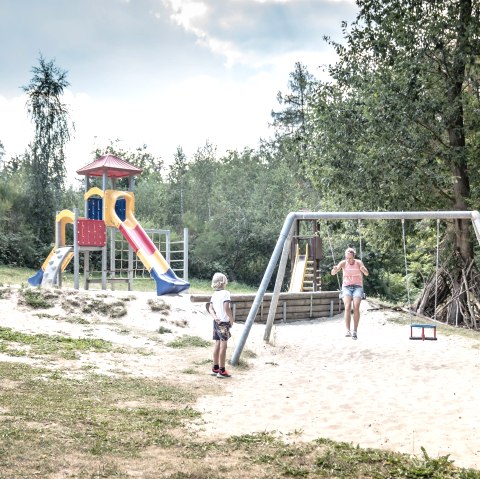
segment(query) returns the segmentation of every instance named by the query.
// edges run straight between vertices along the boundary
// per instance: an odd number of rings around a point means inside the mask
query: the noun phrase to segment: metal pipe
[[[188,282],[188,250],[189,246],[188,241],[189,238],[188,233],[188,228],[184,228],[184,232],[183,239],[184,237],[183,246],[183,259],[184,257],[183,266],[183,279]]]
[[[295,215],[296,219],[322,219],[327,220],[350,219],[369,219],[373,220],[390,219],[473,219],[474,213],[479,213],[474,211],[434,211],[436,212],[422,211],[417,212],[410,211],[406,212],[299,212],[291,213],[287,216]]]
[[[244,347],[247,338],[250,331],[268,285],[283,247],[293,223],[296,217],[294,212],[287,215],[287,216],[268,265],[246,320],[242,335],[232,355],[231,362],[232,365],[237,365],[242,351]]]
[[[74,289],[77,290],[79,289],[79,283],[80,257],[79,259],[80,252],[78,244],[78,209],[74,208],[73,240],[74,258]]]

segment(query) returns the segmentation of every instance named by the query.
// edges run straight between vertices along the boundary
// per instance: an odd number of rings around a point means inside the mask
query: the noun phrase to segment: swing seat
[[[436,325],[428,324],[411,324],[410,327],[410,339],[413,340],[437,340],[436,333]],[[413,328],[421,328],[421,336],[413,336]],[[433,336],[426,336],[425,333],[425,329],[432,329],[433,331]]]

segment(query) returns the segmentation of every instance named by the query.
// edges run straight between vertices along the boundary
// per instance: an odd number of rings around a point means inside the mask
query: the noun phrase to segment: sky
[[[325,35],[342,42],[341,21],[354,21],[357,11],[354,0],[0,0],[0,139],[5,149],[5,158],[22,154],[33,138],[33,125],[26,109],[27,98],[21,88],[29,83],[40,56],[66,71],[69,83],[62,100],[66,104],[75,129],[66,149],[68,178],[73,180],[76,170],[94,160],[94,151],[118,140],[118,146],[128,151],[146,145],[148,151],[169,165],[179,145],[189,158],[208,142],[216,147],[219,156],[230,150],[258,147],[260,140],[272,137],[271,111],[281,109],[276,98],[279,91],[288,92],[289,75],[299,61],[317,78],[326,79],[324,66],[335,62],[334,50],[322,39]]]

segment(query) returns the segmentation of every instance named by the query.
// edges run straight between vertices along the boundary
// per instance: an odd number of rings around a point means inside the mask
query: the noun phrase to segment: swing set
[[[402,220],[402,235],[405,263],[405,270],[407,277],[407,295],[410,308],[410,288],[408,280],[408,270],[406,250],[405,220],[437,219],[437,237],[436,282],[438,282],[439,236],[439,219],[452,220],[462,219],[471,220],[477,240],[480,245],[480,212],[476,211],[449,211],[417,212],[292,212],[287,215],[268,265],[247,317],[241,337],[232,355],[231,364],[237,365],[254,321],[274,271],[281,255],[280,264],[277,273],[277,278],[270,305],[272,311],[276,310],[280,290],[279,286],[284,277],[286,261],[292,237],[292,231],[295,221],[302,220]],[[436,325],[414,323],[410,320],[410,339],[428,339],[424,331],[432,328],[434,336],[430,339],[436,339]],[[269,313],[264,338],[268,342],[275,315]],[[413,329],[422,329],[419,337],[413,335]],[[435,292],[435,307],[437,300],[437,286]]]

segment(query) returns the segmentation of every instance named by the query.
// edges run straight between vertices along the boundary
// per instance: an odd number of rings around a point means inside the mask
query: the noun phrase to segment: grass
[[[211,347],[211,341],[207,341],[197,336],[184,335],[168,343],[167,346],[178,349],[184,348],[197,347]]]
[[[77,358],[79,352],[87,351],[104,352],[111,351],[113,348],[110,342],[99,339],[81,338],[77,339],[57,335],[37,334],[27,334],[13,330],[9,328],[0,327],[0,352],[8,354],[12,356],[24,356],[47,355],[60,356],[69,359],[73,359]]]
[[[0,265],[0,285],[23,284],[27,284],[27,279],[38,271],[27,268],[12,267],[4,265]],[[211,293],[212,291],[210,280],[200,280],[193,278],[189,278],[190,287],[187,293],[192,294]],[[156,288],[155,282],[149,278],[138,278],[133,280],[133,290],[136,291],[146,292],[150,291],[155,292]],[[258,288],[234,281],[228,284],[228,288],[231,293],[256,293]],[[62,284],[66,287],[73,288],[74,282],[73,274],[68,272],[62,275]],[[123,291],[127,291],[128,287],[126,283],[117,283],[114,290]]]
[[[192,407],[200,391],[193,393],[184,387],[150,379],[114,378],[87,373],[84,379],[73,379],[62,373],[20,364],[0,362],[1,391],[0,396],[0,478],[50,477],[113,478],[241,479],[252,478],[357,478],[370,479],[391,478],[480,479],[480,471],[456,468],[447,457],[430,458],[425,450],[420,458],[374,449],[362,449],[353,444],[337,442],[322,438],[308,443],[287,443],[272,433],[265,432],[235,436],[213,442],[198,436],[189,425],[200,422],[200,414]],[[186,369],[182,374],[195,374],[195,369]]]

